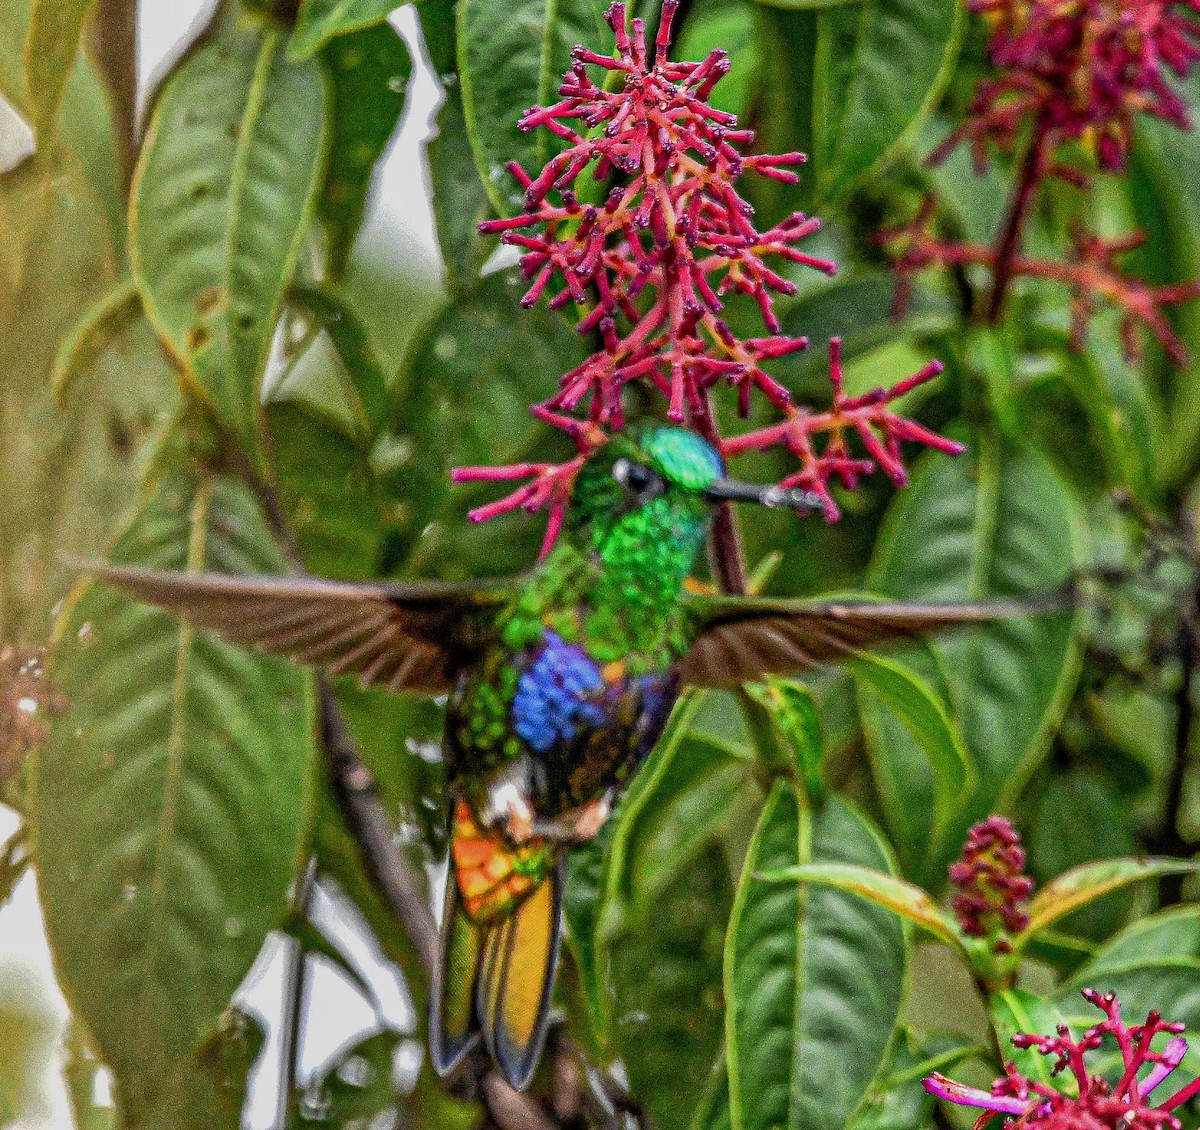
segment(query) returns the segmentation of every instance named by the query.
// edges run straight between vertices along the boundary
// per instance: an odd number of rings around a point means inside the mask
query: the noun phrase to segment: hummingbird
[[[731,688],[771,675],[792,676],[887,641],[1032,610],[1017,603],[938,605],[783,599],[704,593],[689,583],[717,505],[730,499],[811,512],[820,501],[808,491],[732,481],[716,448],[693,432],[663,425],[615,435],[587,458],[577,474],[560,537],[540,565],[516,578],[464,583],[350,583],[307,577],[259,577],[164,573],[130,567],[98,566],[91,571],[130,594],[233,642],[323,667],[329,675],[357,674],[362,686],[448,697],[443,746],[451,801],[449,867],[430,1017],[430,1059],[446,1075],[481,1041],[508,1081],[520,1090],[529,1084],[545,1042],[561,936],[566,855],[600,830],[620,790],[653,750],[683,688]]]

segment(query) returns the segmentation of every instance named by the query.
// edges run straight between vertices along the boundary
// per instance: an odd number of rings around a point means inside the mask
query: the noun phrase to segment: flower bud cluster
[[[1030,925],[1027,906],[1032,890],[1032,881],[1024,872],[1026,856],[1018,834],[1009,821],[1001,816],[992,816],[971,828],[960,858],[949,867],[949,876],[955,891],[952,904],[964,933],[971,937],[984,938],[998,934],[997,945],[1003,948],[1009,944],[1003,935],[1018,935]]]

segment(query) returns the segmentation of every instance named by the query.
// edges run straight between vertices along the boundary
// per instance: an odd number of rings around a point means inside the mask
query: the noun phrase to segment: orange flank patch
[[[456,878],[467,915],[475,922],[494,921],[511,913],[522,899],[542,883],[549,871],[553,858],[553,847],[544,840],[533,839],[516,847],[510,846],[499,831],[493,832],[478,825],[466,802],[460,798],[456,806],[451,852]]]
[[[605,682],[609,684],[615,683],[621,680],[624,676],[626,668],[624,661],[618,660],[606,664],[602,670],[602,676]]]
[[[688,576],[684,582],[684,587],[686,592],[696,595],[714,595],[716,590],[714,585],[691,576]]]

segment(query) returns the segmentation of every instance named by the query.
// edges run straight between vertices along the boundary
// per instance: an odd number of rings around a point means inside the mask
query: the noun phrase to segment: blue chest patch
[[[520,678],[512,706],[513,725],[517,734],[536,752],[546,752],[557,743],[572,740],[580,726],[596,727],[604,723],[606,715],[602,707],[584,696],[604,688],[604,681],[599,669],[580,647],[565,642],[556,633],[546,632],[544,647],[531,667]]]

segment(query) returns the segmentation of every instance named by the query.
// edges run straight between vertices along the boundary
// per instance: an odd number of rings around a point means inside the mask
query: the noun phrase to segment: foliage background
[[[284,986],[296,995],[304,953],[377,996],[344,942],[313,929],[294,883],[314,858],[321,892],[338,891],[422,1008],[422,977],[409,939],[379,894],[331,794],[310,680],[285,666],[244,656],[99,589],[75,590],[61,557],[99,555],[169,568],[284,569],[290,559],[332,577],[467,577],[532,563],[541,528],[519,516],[473,528],[463,518],[487,487],[450,488],[449,467],[543,457],[555,442],[526,414],[584,349],[563,318],[519,309],[517,282],[473,231],[476,218],[515,207],[500,168],[513,155],[536,167],[538,139],[514,130],[519,111],[548,97],[575,41],[608,50],[592,0],[426,0],[417,10],[430,64],[446,90],[427,164],[444,270],[435,283],[355,238],[370,178],[403,111],[412,61],[374,4],[233,5],[156,85],[144,137],[131,130],[127,5],[16,3],[0,11],[0,94],[37,133],[37,151],[0,177],[0,644],[46,646],[60,612],[54,679],[74,709],[54,722],[48,746],[3,785],[28,834],[9,851],[15,880],[31,843],[59,978],[72,1009],[68,1079],[79,1126],[109,1125],[113,1111],[91,1101],[94,1053],[114,1071],[126,1126],[235,1124],[262,1030],[228,1005],[271,930],[286,930]],[[744,526],[750,562],[781,552],[770,591],[793,596],[856,588],[916,600],[1038,593],[1088,572],[1086,610],[1000,625],[781,689],[756,713],[719,694],[693,703],[574,874],[560,1003],[588,1063],[623,1063],[630,1092],[656,1126],[918,1127],[937,1117],[917,1082],[929,1065],[995,1058],[995,1033],[1077,1013],[1077,987],[1117,988],[1134,1014],[1152,1006],[1199,1027],[1200,922],[1178,877],[1114,890],[1031,940],[1018,992],[981,993],[949,949],[851,892],[759,880],[760,872],[797,863],[849,863],[901,876],[940,897],[968,826],[993,810],[1010,813],[1028,842],[1031,872],[1043,884],[1076,864],[1146,851],[1189,858],[1200,831],[1192,758],[1196,596],[1194,490],[1200,459],[1197,363],[1174,367],[1151,341],[1134,367],[1102,319],[1081,355],[1069,349],[1063,296],[1037,285],[1022,289],[1000,328],[966,326],[970,273],[922,286],[901,325],[890,319],[892,277],[872,233],[909,216],[933,186],[966,236],[987,240],[1003,210],[1009,170],[974,177],[963,154],[930,171],[919,160],[945,136],[983,65],[983,32],[954,0],[857,0],[841,4],[699,0],[685,8],[678,57],[726,46],[735,65],[716,102],[746,116],[769,150],[805,149],[813,158],[798,194],[758,186],[764,218],[800,206],[826,219],[822,242],[843,267],[833,283],[798,277],[802,292],[779,307],[787,333],[844,337],[855,390],[893,381],[937,354],[949,371],[911,410],[966,442],[967,456],[921,458],[905,493],[878,483],[847,499],[840,525],[758,514]],[[1113,234],[1137,224],[1149,237],[1134,266],[1152,282],[1182,282],[1200,271],[1195,139],[1153,123],[1140,129],[1129,175],[1050,194],[1030,236],[1037,246],[1060,246],[1074,214]],[[477,1125],[483,1108],[391,1066],[413,1027],[384,1015],[377,1035],[297,1079],[285,1007],[268,1025],[292,1124],[394,1117],[403,1125]],[[439,709],[337,686],[337,695],[412,864],[440,851]],[[29,1104],[16,1051],[34,1046],[17,1021],[0,1027],[0,1122]],[[776,367],[801,399],[827,396],[820,349]],[[1196,358],[1200,333],[1194,304],[1175,323]],[[744,460],[743,476],[766,480],[777,470],[768,458]],[[549,1112],[565,1085],[556,1075],[538,1081]]]

